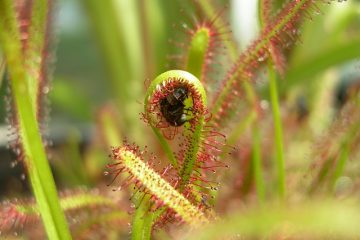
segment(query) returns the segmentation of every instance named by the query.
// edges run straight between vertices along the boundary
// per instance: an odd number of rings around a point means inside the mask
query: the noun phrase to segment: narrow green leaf
[[[269,60],[268,67],[269,76],[270,94],[271,104],[272,108],[274,125],[275,135],[275,163],[277,170],[277,179],[278,191],[279,197],[283,199],[285,196],[285,189],[286,187],[285,172],[284,151],[283,142],[282,125],[280,111],[280,106],[278,96],[277,83],[277,79],[275,71],[273,67],[272,61]]]
[[[66,223],[65,217],[61,209],[55,185],[45,153],[36,117],[35,107],[32,103],[35,96],[32,96],[29,86],[29,80],[32,76],[26,70],[24,66],[24,56],[21,51],[21,44],[12,0],[5,0],[0,2],[0,44],[3,49],[4,55],[6,59],[11,79],[12,92],[16,108],[19,125],[19,132],[25,157],[25,162],[30,180],[40,211],[47,234],[50,239],[71,239],[70,233]]]

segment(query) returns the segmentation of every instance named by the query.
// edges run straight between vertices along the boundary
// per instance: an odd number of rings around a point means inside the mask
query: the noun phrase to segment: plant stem
[[[149,217],[147,213],[148,207],[148,201],[149,197],[147,195],[144,200],[140,203],[141,199],[137,198],[135,202],[137,202],[137,208],[133,217],[132,224],[131,235],[131,239],[134,240],[141,240],[150,239],[150,237],[145,239],[144,234],[144,230],[145,226],[143,225],[150,222],[146,220]],[[153,222],[149,223],[152,224],[152,223]]]
[[[164,213],[167,208],[168,207],[163,207],[158,209],[154,212],[150,212],[149,209],[149,197],[145,196],[141,203],[138,201],[142,199],[137,199],[136,202],[138,202],[139,206],[136,210],[133,220],[132,229],[132,240],[142,240],[151,239],[152,227],[155,221]]]
[[[270,88],[270,96],[273,115],[274,122],[275,136],[275,148],[276,146],[275,157],[276,161],[275,162],[277,170],[277,174],[278,194],[282,200],[285,196],[285,180],[286,176],[285,171],[285,167],[283,149],[283,143],[282,124],[281,119],[279,102],[278,95],[277,84],[276,80],[277,80],[275,71],[272,62],[269,58],[268,63],[269,82]]]

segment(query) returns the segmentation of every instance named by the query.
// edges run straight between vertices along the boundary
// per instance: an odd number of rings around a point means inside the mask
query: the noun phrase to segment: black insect
[[[188,119],[187,118],[186,110],[184,102],[185,100],[188,96],[188,89],[185,87],[182,86],[175,88],[174,91],[169,94],[165,98],[160,101],[160,109],[163,116],[170,125],[175,126],[180,126],[184,124]]]

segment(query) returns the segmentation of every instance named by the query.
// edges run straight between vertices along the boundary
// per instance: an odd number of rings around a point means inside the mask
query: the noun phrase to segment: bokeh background
[[[80,186],[105,188],[108,181],[103,174],[105,166],[108,162],[109,146],[117,143],[118,139],[111,143],[104,140],[103,136],[106,129],[103,123],[109,115],[115,123],[111,130],[117,129],[117,134],[131,142],[135,141],[140,147],[149,146],[155,153],[160,151],[152,132],[141,119],[142,105],[147,82],[166,70],[183,67],[181,60],[186,54],[187,29],[198,20],[206,18],[205,10],[200,8],[194,1],[144,0],[131,1],[127,0],[100,1],[96,0],[59,0],[56,4],[53,17],[54,25],[54,73],[51,83],[51,90],[48,96],[50,113],[48,128],[49,157],[59,189],[72,189]],[[336,2],[328,5],[321,5],[321,10],[310,11],[309,16],[305,15],[303,27],[295,29],[300,37],[285,47],[286,73],[278,82],[284,132],[286,166],[290,172],[288,186],[296,191],[309,168],[319,158],[313,155],[314,145],[323,136],[331,136],[332,126],[346,102],[358,94],[360,83],[360,0],[349,0],[345,3]],[[238,207],[245,201],[251,201],[254,197],[251,180],[246,182],[247,171],[251,172],[247,163],[251,154],[251,124],[245,126],[234,145],[236,151],[228,160],[232,168],[222,173],[225,187],[220,192],[221,197],[217,207],[225,212]],[[215,13],[222,12],[221,16],[228,24],[223,28],[229,31],[229,41],[235,41],[239,54],[259,35],[257,1],[250,0],[214,1]],[[0,199],[20,198],[31,195],[22,164],[16,162],[16,154],[9,150],[6,118],[10,110],[4,101],[0,101]],[[264,69],[259,68],[256,80],[252,84],[256,92],[263,113],[260,124],[265,174],[270,190],[273,185],[274,171],[271,158],[274,150],[267,76]],[[353,191],[359,182],[359,164],[355,161],[360,157],[360,152],[355,149],[343,175],[338,180],[337,191]],[[218,90],[218,84],[231,66],[232,62],[224,49],[217,56],[223,63],[216,68],[211,84],[207,88],[211,94]],[[244,104],[231,126],[246,118],[252,104]],[[9,98],[8,81],[1,81],[0,98]],[[277,0],[274,8],[278,9],[287,1]],[[230,127],[223,129],[225,133],[231,132]]]

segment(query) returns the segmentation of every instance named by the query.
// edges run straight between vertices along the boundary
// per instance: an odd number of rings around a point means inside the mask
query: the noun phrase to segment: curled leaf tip
[[[173,139],[178,132],[178,128],[188,122],[192,128],[199,123],[200,119],[206,112],[206,96],[205,91],[201,83],[195,76],[188,72],[180,70],[170,70],[158,76],[151,84],[148,89],[145,99],[143,119],[153,127],[161,129],[164,135],[167,139]]]

